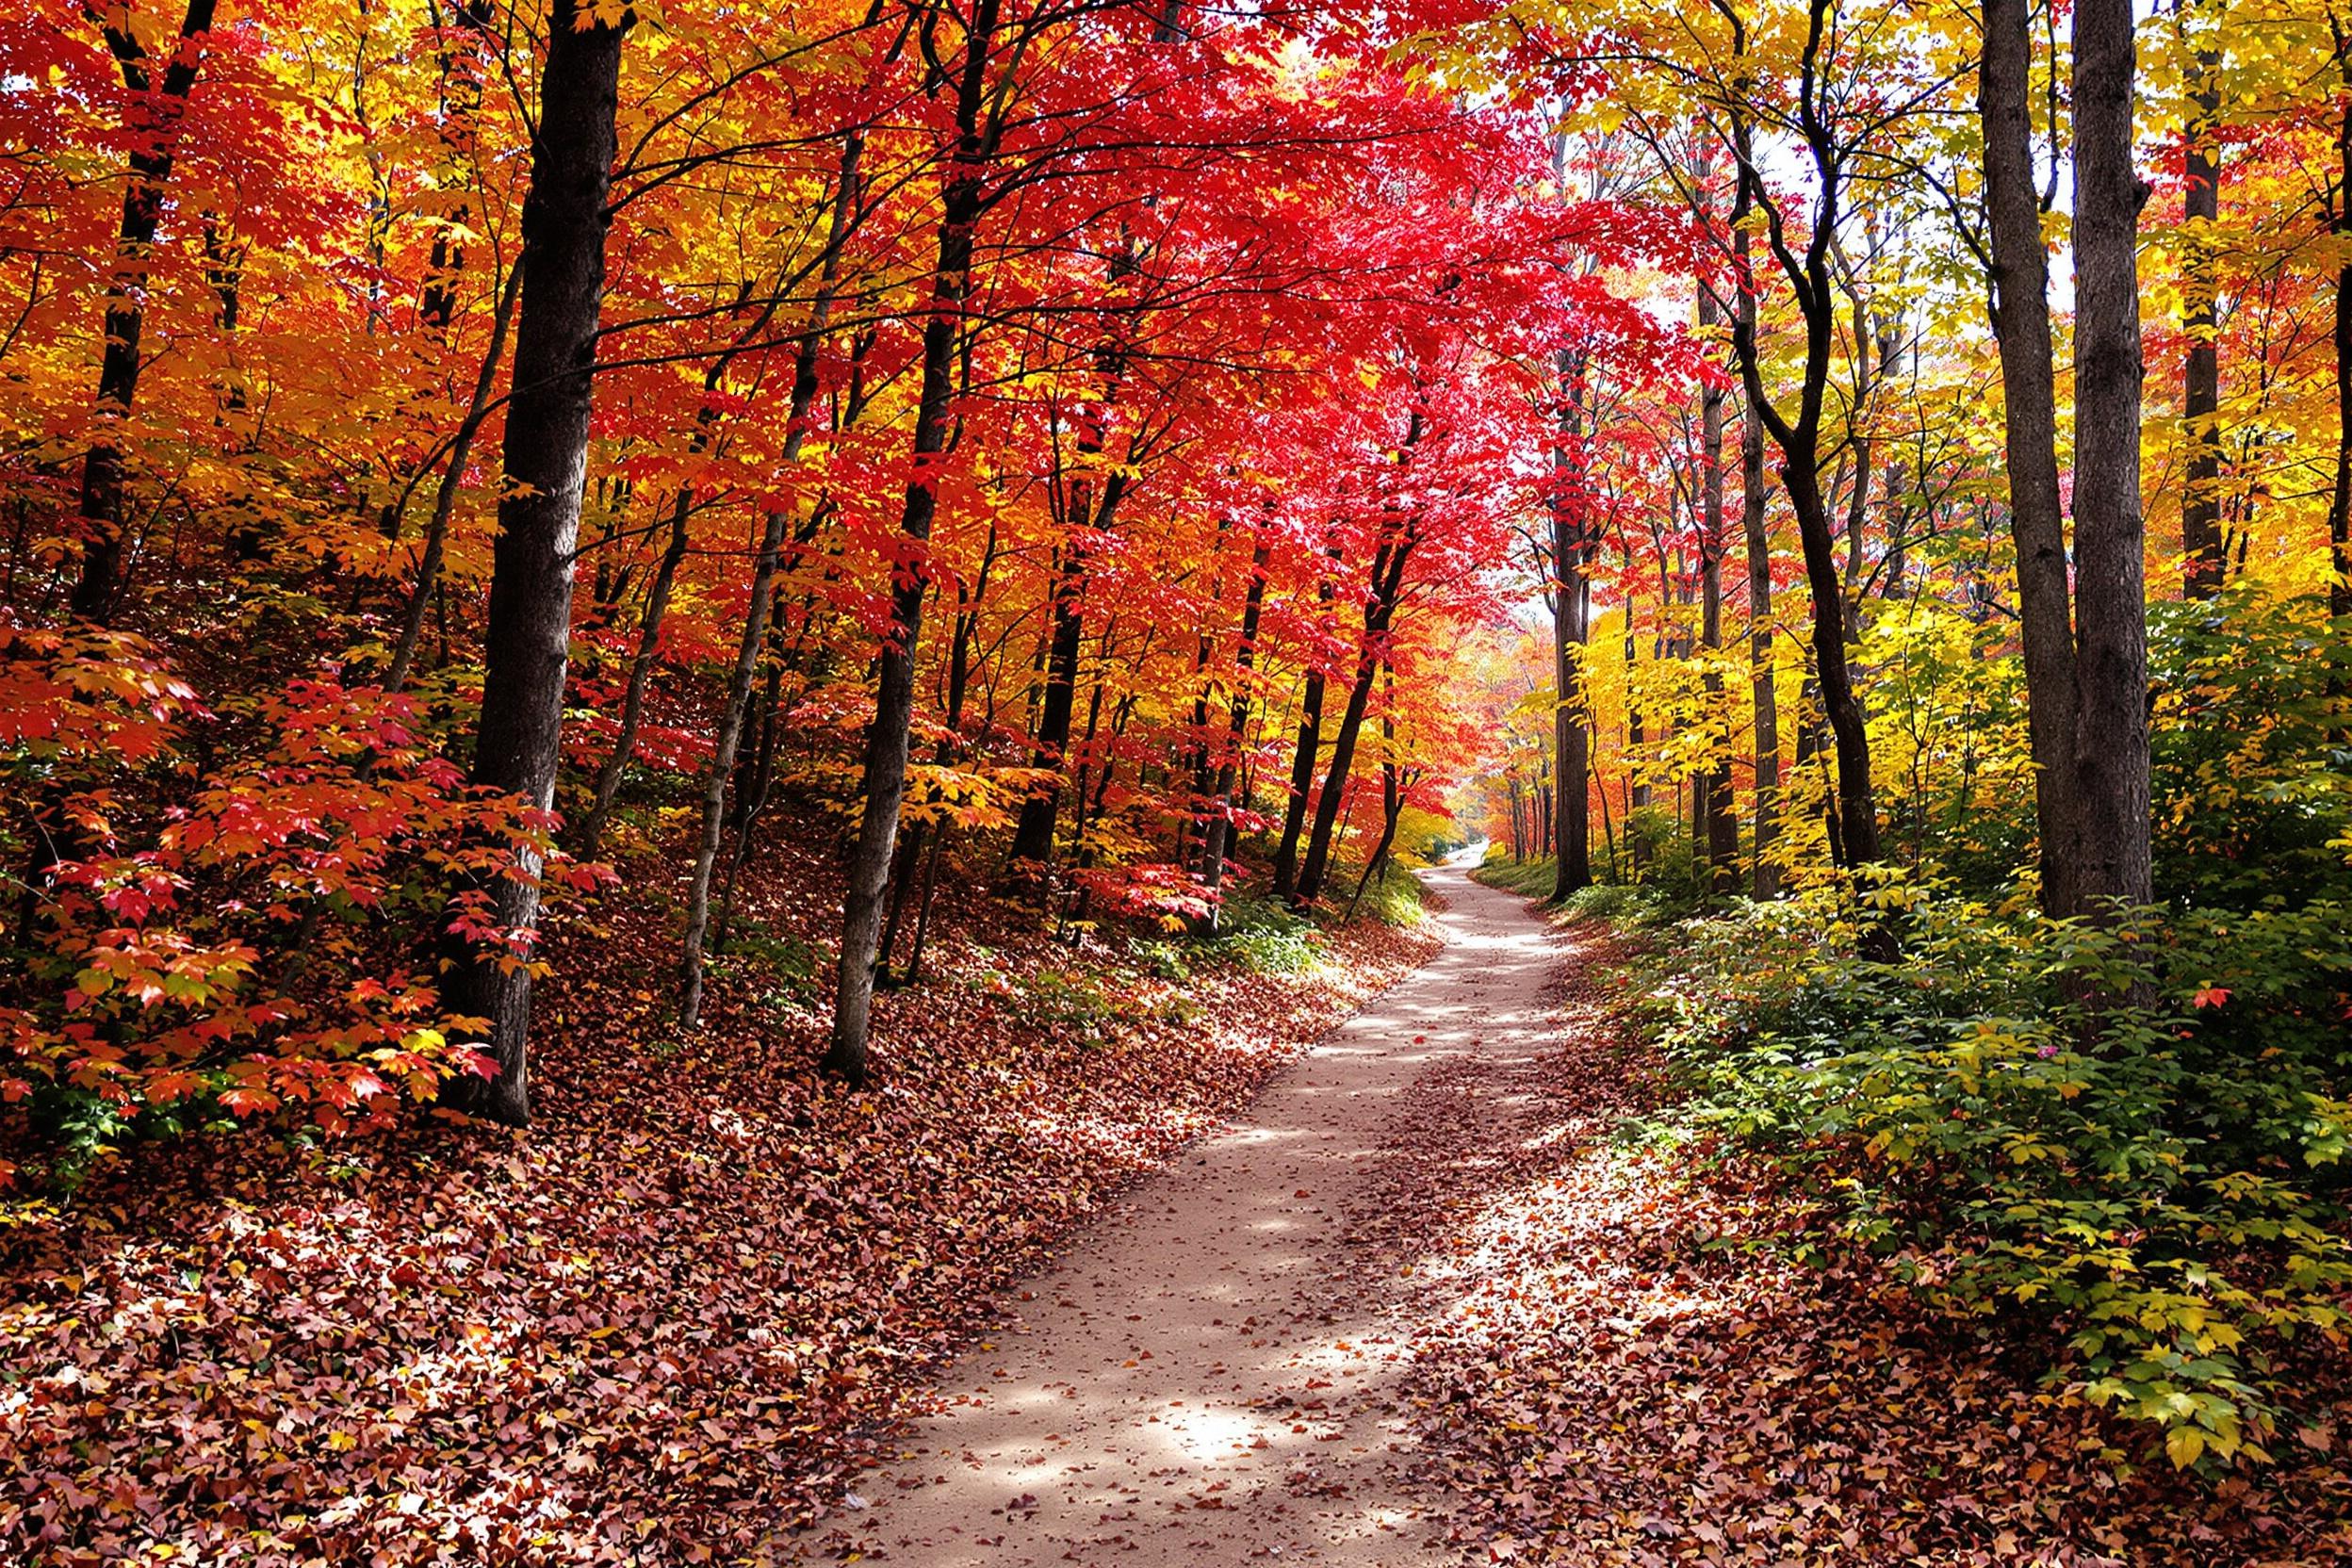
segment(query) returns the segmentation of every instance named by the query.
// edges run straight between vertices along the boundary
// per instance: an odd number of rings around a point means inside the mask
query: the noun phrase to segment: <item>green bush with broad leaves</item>
[[[2146,919],[2103,929],[1992,907],[1934,884],[1886,879],[1855,897],[1826,888],[1719,921],[1684,923],[1647,962],[1646,1016],[1696,1091],[1676,1116],[1794,1171],[1829,1236],[1871,1249],[1936,1307],[1965,1318],[2036,1317],[2065,1339],[2050,1375],[2066,1396],[2151,1425],[2175,1464],[2263,1457],[2285,1404],[2281,1355],[2298,1339],[2343,1339],[2352,1260],[2344,1202],[2352,1123],[2343,1006],[2352,985],[2352,912],[2331,903],[2200,921]],[[1860,924],[1890,922],[1902,935],[1901,959],[1878,963],[1859,956]]]

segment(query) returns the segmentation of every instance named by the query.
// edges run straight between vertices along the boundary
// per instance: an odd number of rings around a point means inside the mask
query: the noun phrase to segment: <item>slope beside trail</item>
[[[1349,1246],[1348,1212],[1366,1192],[1397,1180],[1382,1136],[1416,1079],[1473,1054],[1523,1054],[1542,1046],[1557,949],[1542,920],[1516,897],[1475,884],[1460,867],[1425,874],[1449,907],[1437,917],[1447,943],[1437,956],[1331,1035],[1271,1084],[1239,1126],[1185,1152],[1176,1168],[1139,1186],[1077,1239],[1063,1262],[1021,1291],[998,1334],[969,1353],[939,1389],[940,1408],[910,1428],[894,1468],[864,1477],[825,1555],[927,1565],[1198,1564],[1264,1560],[1361,1565],[1436,1561],[1444,1552],[1429,1499],[1411,1480],[1417,1462],[1403,1390],[1411,1325],[1365,1251]]]

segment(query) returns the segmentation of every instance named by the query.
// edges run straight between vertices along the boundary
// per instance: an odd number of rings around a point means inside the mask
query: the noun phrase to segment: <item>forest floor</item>
[[[1131,1192],[1008,1304],[1009,1316],[935,1389],[932,1412],[900,1435],[896,1462],[849,1494],[849,1518],[808,1541],[815,1558],[947,1567],[1295,1561],[1356,1565],[1460,1562],[1636,1568],[1668,1564],[2010,1565],[2026,1568],[2321,1568],[2352,1560],[2352,1486],[2338,1454],[2352,1405],[2287,1439],[2276,1465],[2204,1478],[2138,1461],[2132,1433],[2056,1400],[2034,1372],[2050,1347],[1960,1331],[1926,1314],[1867,1260],[1796,1261],[1805,1208],[1756,1168],[1708,1164],[1643,1131],[1669,1088],[1625,1022],[1621,940],[1596,922],[1553,930],[1533,905],[1447,869],[1429,874],[1448,948],[1276,1078],[1239,1122]]]
[[[785,1560],[889,1452],[895,1418],[1086,1216],[1246,1104],[1270,1074],[1436,949],[1432,938],[1366,920],[1318,939],[1177,947],[1047,929],[1036,912],[958,881],[943,890],[923,983],[878,997],[874,1080],[854,1095],[813,1072],[825,1040],[825,946],[839,917],[841,887],[820,833],[784,832],[760,854],[699,1035],[681,1038],[668,1017],[680,881],[675,858],[648,852],[624,868],[625,887],[563,922],[537,1007],[533,1126],[519,1134],[416,1122],[392,1135],[323,1141],[244,1133],[136,1147],[71,1198],[0,1200],[0,1561],[64,1565],[189,1562],[263,1567],[766,1564]]]
[[[69,1201],[0,1204],[0,1560],[56,1565],[190,1560],[267,1568],[745,1564],[869,1558],[912,1565],[1192,1562],[1978,1565],[2304,1568],[2352,1561],[2351,1401],[2280,1440],[2277,1465],[2201,1480],[2132,1461],[2130,1433],[2058,1405],[2036,1374],[2050,1348],[1952,1331],[1864,1263],[1799,1264],[1781,1243],[1805,1217],[1762,1172],[1706,1165],[1641,1129],[1667,1090],[1625,1023],[1617,939],[1591,922],[1555,933],[1523,900],[1441,870],[1437,940],[1368,922],[1329,934],[1305,967],[1052,933],[978,890],[957,890],[923,984],[881,998],[874,1086],[852,1095],[812,1075],[824,1026],[812,958],[840,906],[822,854],[780,846],[755,884],[704,1035],[680,1040],[662,1020],[675,890],[652,873],[567,928],[544,1001],[537,1121],[523,1135],[436,1128],[325,1145],[233,1135],[136,1150]]]
[[[1672,1079],[1626,1020],[1625,939],[1590,920],[1561,929],[1542,1048],[1462,1054],[1418,1078],[1388,1128],[1357,1242],[1362,1274],[1411,1280],[1414,1294],[1393,1311],[1412,1324],[1406,1393],[1428,1460],[1420,1480],[1446,1500],[1446,1538],[1472,1561],[1601,1568],[1917,1564],[1951,1568],[2339,1568],[2352,1560],[2352,1401],[2340,1354],[2315,1356],[2302,1420],[2273,1439],[2274,1462],[2204,1476],[2175,1471],[2145,1432],[2068,1401],[2041,1375],[2064,1351],[2022,1324],[1957,1325],[1926,1310],[1886,1263],[1824,1246],[1804,1200],[1758,1161],[1712,1157],[1674,1133]]]

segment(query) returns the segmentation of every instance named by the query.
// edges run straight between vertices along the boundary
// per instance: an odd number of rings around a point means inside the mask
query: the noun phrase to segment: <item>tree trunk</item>
[[[1585,532],[1583,480],[1582,355],[1565,349],[1556,356],[1561,382],[1560,438],[1554,449],[1554,482],[1558,489],[1553,500],[1555,706],[1553,734],[1557,788],[1544,834],[1558,850],[1552,898],[1561,900],[1591,885],[1590,841],[1590,779],[1591,730],[1581,675],[1582,651],[1590,638],[1591,587],[1585,568],[1591,546]]]
[[[2207,600],[2221,591],[2227,573],[2226,543],[2221,519],[2221,438],[2216,417],[2219,406],[2214,224],[2218,219],[2219,153],[2213,134],[2219,112],[2219,54],[2211,40],[2200,42],[2195,50],[2184,159],[2182,327],[2186,341],[2180,436],[2188,454],[2181,511],[2185,597]]]
[[[454,318],[465,263],[463,234],[474,221],[465,184],[473,177],[475,129],[484,92],[484,52],[494,9],[491,0],[454,0],[441,44],[439,58],[439,134],[444,156],[436,176],[437,191],[456,193],[434,234],[429,270],[418,299],[419,319],[433,332],[446,332]]]
[[[1621,878],[1620,861],[1605,775],[1599,781],[1598,796],[1600,805],[1606,855],[1608,858],[1610,879],[1613,883]]]
[[[1636,629],[1636,606],[1629,586],[1624,600],[1625,629],[1622,650],[1625,679],[1626,737],[1625,761],[1628,779],[1626,798],[1630,859],[1637,882],[1648,859],[1646,841],[1631,836],[1630,814],[1649,808],[1652,793],[1639,757],[1648,743],[1646,718],[1638,702],[1635,686],[1638,662],[1639,642]],[[1625,581],[1630,584],[1633,576],[1630,543],[1625,547]]]
[[[1382,734],[1388,749],[1382,760],[1382,830],[1349,901],[1343,923],[1350,923],[1367,888],[1375,877],[1384,873],[1400,822],[1405,792],[1411,782],[1400,776],[1394,756],[1395,727],[1392,709],[1382,721]],[[1393,669],[1387,673],[1393,699]]]
[[[437,596],[447,539],[474,441],[492,408],[497,379],[522,284],[520,265],[511,268],[493,312],[491,338],[478,370],[468,411],[451,438],[435,496],[434,506],[419,553],[415,587],[403,611],[401,628],[384,680],[386,692],[397,695],[404,688],[423,629],[428,608]]]
[[[2330,614],[2340,621],[2352,614],[2352,251],[2336,276],[2333,320],[2334,384],[2338,424],[2333,485],[2328,517],[2331,572],[2328,592]],[[2340,241],[2352,241],[2352,39],[2339,33],[2335,39],[2340,83],[2346,99],[2338,124],[2338,188],[2332,227]]]
[[[689,547],[693,496],[691,487],[681,487],[673,501],[669,536],[647,588],[637,641],[632,652],[613,745],[594,782],[590,808],[583,820],[574,851],[578,858],[593,861],[598,857],[612,805],[633,753],[643,719],[644,708],[659,649],[661,632],[677,574]]]
[[[1991,302],[2004,393],[2004,438],[2033,755],[2043,909],[2060,918],[2076,912],[2077,838],[2072,751],[2075,722],[2074,642],[2056,450],[2053,351],[2048,304],[2048,262],[2032,160],[2030,0],[1986,0],[1984,57],[1980,76],[1980,113],[1985,146],[1985,195],[1992,258]]]
[[[938,874],[950,829],[943,824],[931,837],[929,851],[925,858],[916,926],[909,958],[904,978],[906,986],[920,983],[921,967],[926,947],[934,906]]]
[[[982,603],[1001,547],[998,522],[992,516],[976,580],[957,581],[957,609],[951,637],[941,740],[934,750],[935,762],[942,766],[954,759],[960,744],[972,675],[972,644],[978,631]],[[899,984],[913,985],[917,980],[931,912],[939,863],[953,824],[943,820],[925,832],[919,823],[915,833],[916,848],[902,858],[902,867],[911,868],[925,844],[920,890],[916,890],[917,915],[913,952]],[[894,878],[883,934],[877,951],[877,984],[888,984],[910,876],[904,869]]]
[[[1236,655],[1234,694],[1231,703],[1227,740],[1218,763],[1211,812],[1204,831],[1203,877],[1211,907],[1204,926],[1211,935],[1217,929],[1222,880],[1231,839],[1233,796],[1238,763],[1252,707],[1250,688],[1266,586],[1266,570],[1270,558],[1269,547],[1262,541],[1254,548]]]
[[[1797,521],[1812,610],[1814,658],[1838,760],[1838,817],[1831,839],[1841,866],[1873,863],[1880,853],[1870,749],[1863,713],[1851,679],[1836,542],[1820,473],[1821,411],[1836,345],[1835,298],[1829,263],[1845,168],[1819,128],[1815,103],[1801,106],[1816,183],[1810,235],[1802,256],[1790,249],[1776,222],[1765,232],[1796,300],[1805,331],[1798,413],[1792,419],[1776,409],[1765,395],[1755,311],[1743,310],[1734,319],[1734,347],[1750,411],[1764,421],[1783,457],[1782,481]],[[1745,114],[1734,112],[1731,135],[1740,175],[1731,224],[1742,232],[1764,187]],[[1817,61],[1829,35],[1830,0],[1809,0],[1803,89],[1808,95],[1824,90]],[[1753,295],[1755,285],[1744,245],[1734,251],[1736,277],[1743,295]],[[1743,26],[1735,34],[1738,52],[1748,47]]]
[[[1209,738],[1213,681],[1209,672],[1215,654],[1215,638],[1205,623],[1197,630],[1193,683],[1194,698],[1190,724],[1179,755],[1189,762],[1190,789],[1182,808],[1175,813],[1173,861],[1190,872],[1199,864],[1199,856],[1206,847],[1207,809],[1215,786],[1215,761]],[[1223,589],[1221,578],[1211,595],[1212,606],[1222,604]]]
[[[976,224],[984,204],[986,173],[995,153],[994,126],[984,127],[1000,0],[978,0],[966,34],[965,57],[957,86],[957,147],[944,196],[930,307],[923,339],[922,373],[912,448],[914,468],[905,492],[900,531],[913,552],[893,592],[891,627],[880,653],[875,711],[864,752],[860,825],[849,854],[834,1022],[824,1069],[861,1087],[867,1072],[874,959],[878,947],[885,889],[894,852],[905,789],[923,604],[928,589],[927,546],[937,509],[937,469],[947,448],[959,337],[972,290]]]
[[[1827,512],[1810,454],[1790,453],[1781,476],[1799,523],[1812,608],[1813,645],[1823,713],[1831,732],[1838,771],[1836,802],[1840,865],[1866,865],[1879,859],[1879,831],[1864,714],[1852,684],[1844,629],[1843,600]]]
[[[1306,672],[1282,831],[1272,864],[1272,894],[1286,901],[1295,896],[1298,855],[1318,759],[1322,712],[1326,694],[1326,678],[1320,668],[1311,664]],[[1335,597],[1335,580],[1327,574],[1318,585],[1318,599],[1326,605]],[[1327,554],[1335,564],[1340,556],[1336,544]]]
[[[1701,452],[1703,467],[1699,537],[1700,569],[1701,645],[1711,655],[1703,684],[1713,707],[1724,685],[1712,658],[1723,646],[1722,602],[1722,564],[1724,551],[1724,388],[1710,382],[1701,389]],[[1694,817],[1715,892],[1735,892],[1738,881],[1739,830],[1734,806],[1730,758],[1726,750],[1696,781]],[[1696,312],[1703,335],[1720,323],[1721,314],[1711,285],[1700,284]]]
[[[1329,868],[1334,832],[1342,808],[1377,663],[1361,658],[1333,740],[1331,760],[1316,805],[1305,856],[1293,896],[1293,903],[1300,907],[1312,904],[1320,891]]]
[[[710,951],[724,952],[727,940],[740,873],[748,854],[754,832],[774,791],[783,723],[782,683],[787,652],[776,647],[774,632],[780,618],[772,613],[770,645],[766,658],[767,671],[761,697],[760,735],[752,758],[740,767],[744,776],[739,779],[727,813],[733,842],[728,847],[724,873],[716,877],[720,890],[710,938]]]
[[[711,884],[724,834],[727,801],[761,651],[767,640],[775,586],[792,517],[784,508],[767,512],[757,548],[745,621],[721,713],[712,761],[704,776],[702,815],[680,958],[680,1028],[698,1029],[704,981],[704,945],[710,916]],[[819,361],[838,287],[841,252],[858,207],[862,134],[847,136],[839,164],[826,248],[808,322],[797,346],[782,465],[796,467],[804,449],[808,418],[820,388]]]
[[[1067,542],[1052,602],[1052,630],[1047,658],[1047,671],[1032,759],[1035,768],[1057,770],[1056,782],[1023,802],[1009,854],[1012,859],[1043,862],[1051,858],[1057,823],[1060,790],[1057,774],[1066,764],[1083,638],[1084,553],[1074,537]],[[1083,483],[1077,487],[1082,497],[1087,493]]]
[[[1059,770],[1065,765],[1084,629],[1086,544],[1079,530],[1100,534],[1110,531],[1129,482],[1126,471],[1114,472],[1102,484],[1098,501],[1091,480],[1092,466],[1104,448],[1103,411],[1115,399],[1125,354],[1114,344],[1098,353],[1098,368],[1105,383],[1103,399],[1086,411],[1076,451],[1081,474],[1070,485],[1070,533],[1065,541],[1062,568],[1053,599],[1053,630],[1043,700],[1035,743],[1034,766]],[[1009,858],[1042,862],[1051,858],[1061,792],[1057,781],[1022,804]]]
[[[152,74],[153,61],[130,31],[126,13],[120,26],[106,23],[104,34],[134,102],[131,154],[105,315],[105,340],[93,419],[96,431],[85,456],[79,499],[84,555],[69,606],[75,618],[103,626],[112,616],[126,566],[125,460],[120,433],[129,417],[141,370],[140,347],[149,255],[157,236],[183,110],[193,87],[215,10],[215,0],[188,0],[175,50],[157,83]]]
[[[1303,906],[1317,897],[1327,874],[1352,760],[1374,678],[1387,654],[1387,634],[1400,596],[1404,574],[1416,540],[1417,519],[1403,520],[1376,553],[1365,609],[1364,635],[1348,696],[1333,743],[1332,758],[1317,805],[1303,868],[1299,874],[1294,902]],[[1408,451],[1420,433],[1420,417],[1416,410]]]
[[[1105,447],[1107,410],[1116,400],[1128,356],[1115,331],[1096,350],[1096,368],[1102,384],[1101,398],[1081,407],[1075,453],[1077,473],[1069,487],[1062,569],[1053,599],[1053,638],[1044,702],[1036,741],[1034,766],[1058,770],[1053,785],[1023,802],[1009,855],[1014,860],[1046,861],[1051,858],[1060,798],[1058,773],[1065,763],[1081,643],[1087,541],[1081,531],[1106,531],[1112,525],[1119,503],[1129,482],[1124,469],[1103,481],[1099,505],[1094,494],[1094,468]],[[1115,284],[1135,270],[1133,251],[1121,250],[1111,256],[1110,276]],[[1155,30],[1155,41],[1173,41],[1175,7],[1168,6]]]
[[[550,811],[559,758],[577,539],[590,429],[622,49],[626,27],[580,12],[577,0],[556,0],[550,22],[519,262],[525,271],[504,445],[504,471],[485,639],[484,692],[470,777],[472,784],[518,796],[539,811]],[[505,944],[463,944],[444,1001],[449,1013],[486,1019],[495,1079],[464,1078],[453,1085],[458,1108],[517,1127],[528,1120],[527,1041],[531,970]],[[526,944],[537,929],[543,852],[531,845],[519,850],[516,867],[488,887],[494,923]]]
[[[1743,534],[1745,539],[1753,716],[1753,758],[1755,779],[1753,893],[1759,900],[1774,899],[1780,891],[1779,869],[1768,857],[1779,834],[1781,748],[1777,706],[1770,542],[1766,527],[1764,431],[1753,413],[1743,410],[1740,447]],[[1753,311],[1754,302],[1749,298],[1740,308]]]
[[[2132,165],[2135,56],[2132,0],[2079,0],[2074,18],[2074,83],[2076,313],[2076,458],[2074,477],[2077,706],[2074,743],[2081,848],[2075,890],[2086,908],[2098,900],[2144,905],[2152,897],[2150,782],[2144,545],[2140,466],[2143,372],[2136,260],[2137,215],[2145,195]]]

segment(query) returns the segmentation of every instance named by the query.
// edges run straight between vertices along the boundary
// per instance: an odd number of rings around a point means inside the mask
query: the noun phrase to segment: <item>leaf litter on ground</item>
[[[1392,1129],[1383,1185],[1354,1220],[1355,1240],[1419,1298],[1412,1387],[1430,1484],[1449,1494],[1452,1539],[1470,1562],[1574,1565],[2010,1564],[2054,1568],[2317,1568],[2352,1561],[2352,1480],[2342,1457],[2352,1411],[2341,1366],[2312,1368],[2315,1418],[2281,1441],[2281,1462],[2209,1480],[2132,1459],[2135,1436],[2053,1398],[2032,1362],[1999,1337],[1972,1338],[1922,1310],[1870,1259],[1846,1255],[1803,1264],[1789,1242],[1807,1227],[1802,1204],[1759,1168],[1617,1135],[1670,1093],[1656,1061],[1620,1019],[1615,939],[1592,923],[1571,928],[1558,999],[1557,1049],[1528,1059],[1465,1057],[1443,1065],[1416,1085]]]
[[[63,1206],[20,1205],[0,1239],[0,1553],[29,1563],[757,1563],[784,1560],[794,1533],[841,1506],[941,1361],[988,1327],[992,1296],[1039,1266],[1101,1202],[1233,1111],[1304,1045],[1429,954],[1430,939],[1368,923],[1332,934],[1330,963],[1296,974],[1206,964],[1186,981],[1183,1007],[1135,1004],[1146,992],[1108,941],[1055,942],[1026,915],[965,890],[952,900],[932,981],[879,998],[875,1079],[856,1095],[814,1077],[823,1020],[790,995],[722,979],[704,1033],[679,1040],[662,1018],[672,943],[661,899],[638,886],[573,925],[541,996],[536,1122],[522,1135],[433,1126],[310,1148],[237,1136],[138,1150]],[[747,913],[763,932],[813,945],[839,904],[829,870],[812,854],[779,849],[750,890]],[[1050,972],[1124,990],[1116,1027],[1080,1031],[1022,1006],[1020,978]]]

